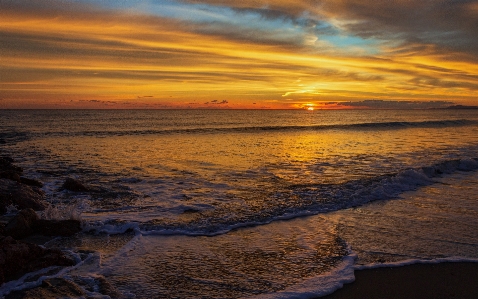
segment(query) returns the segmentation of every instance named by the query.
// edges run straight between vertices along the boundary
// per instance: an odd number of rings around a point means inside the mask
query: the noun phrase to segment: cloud
[[[215,0],[167,1],[169,13],[163,1],[100,1],[34,0],[0,1],[0,88],[3,98],[44,101],[58,101],[65,98],[78,100],[94,98],[102,101],[134,99],[136,104],[142,99],[152,105],[179,106],[191,103],[207,103],[225,108],[227,102],[210,99],[225,98],[237,105],[249,106],[275,99],[275,107],[286,107],[292,100],[353,101],[374,98],[413,100],[452,99],[471,103],[478,88],[478,34],[477,30],[478,1],[444,1],[299,0],[237,1]]]
[[[373,109],[422,109],[445,108],[455,104],[454,102],[448,101],[401,101],[373,100],[362,100],[364,101],[346,102],[329,102],[324,105],[330,105],[348,107],[352,108]]]
[[[215,105],[224,105],[230,103],[226,100],[221,101],[215,100],[213,100],[209,102],[206,102],[203,104],[208,105],[210,104]]]
[[[235,1],[217,0],[183,0],[188,3],[206,4],[224,7],[231,7],[237,11],[245,13],[252,12],[260,14],[267,19],[281,19],[292,20],[297,24],[306,23],[315,25],[314,27],[320,28],[319,24],[330,24],[341,31],[366,39],[375,39],[397,45],[430,44],[440,46],[434,50],[444,53],[451,51],[466,53],[476,57],[478,50],[478,1],[474,0],[448,0],[436,1],[432,0],[418,1],[407,0],[393,1],[358,0],[324,0],[320,1],[308,0],[293,0],[289,1],[279,0],[258,1],[252,0]],[[325,28],[330,31],[331,27],[326,25]]]

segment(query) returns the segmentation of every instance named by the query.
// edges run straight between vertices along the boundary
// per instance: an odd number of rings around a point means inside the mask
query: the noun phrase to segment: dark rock
[[[85,298],[85,292],[81,288],[71,281],[63,278],[52,278],[44,280],[41,286],[31,289],[19,291],[15,291],[6,296],[5,295],[5,299],[38,299],[61,298]]]
[[[47,236],[71,236],[81,231],[81,222],[77,220],[36,220],[34,226],[34,231],[35,233]]]
[[[23,169],[20,167],[13,165],[14,160],[12,158],[8,157],[0,157],[0,171],[12,171],[19,174],[23,173]]]
[[[0,171],[0,178],[8,179],[13,181],[20,182],[21,182],[21,178],[20,176],[17,172],[10,170],[6,170],[8,171]]]
[[[44,200],[44,193],[37,188],[18,183],[7,179],[0,178],[0,213],[6,213],[6,207],[10,205],[14,205],[18,207],[16,208],[23,209],[32,208],[33,210],[38,211],[44,210],[49,204]]]
[[[28,236],[33,233],[33,229],[35,222],[39,220],[38,216],[33,209],[24,209],[19,212],[16,216],[11,219],[5,227],[5,231],[6,235],[11,236],[16,239],[24,238]]]
[[[43,183],[37,180],[24,177],[20,177],[20,182],[27,185],[41,188],[42,186],[43,188]]]
[[[22,276],[27,273],[51,266],[71,266],[76,263],[59,250],[55,249],[46,249],[34,244],[24,242],[15,240],[9,236],[7,237],[0,237],[0,285],[4,282],[20,278]]]
[[[71,178],[67,178],[64,183],[63,182],[62,189],[63,189],[76,192],[84,192],[88,191],[88,188],[83,185],[82,183],[77,180]]]
[[[1,157],[0,158],[0,165],[2,165],[2,163],[10,164],[14,163],[14,159],[8,156],[3,156]]]

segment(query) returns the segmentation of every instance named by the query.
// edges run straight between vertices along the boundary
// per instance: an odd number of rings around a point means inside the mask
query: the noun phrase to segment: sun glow
[[[306,109],[309,111],[313,111],[314,109],[314,107],[311,107],[311,106]]]

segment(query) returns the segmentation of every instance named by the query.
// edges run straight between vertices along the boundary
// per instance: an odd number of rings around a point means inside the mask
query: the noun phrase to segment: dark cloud
[[[413,1],[409,0],[395,1],[350,0],[339,1],[323,1],[323,8],[332,16],[336,16],[342,19],[355,21],[343,26],[349,31],[364,38],[375,38],[383,40],[394,40],[401,39],[405,42],[412,44],[435,44],[449,49],[474,54],[478,54],[478,15],[478,1],[436,0]]]
[[[405,101],[383,100],[362,100],[364,101],[334,102],[329,102],[324,104],[328,105],[332,105],[348,107],[356,108],[371,109],[422,109],[445,108],[455,104],[454,102],[448,101]]]
[[[224,105],[230,103],[226,100],[221,101],[215,100],[213,100],[209,102],[206,102],[203,104],[208,105],[210,104],[215,105]]]
[[[399,40],[410,46],[431,44],[441,46],[434,51],[447,53],[451,51],[466,53],[476,58],[478,52],[478,0],[425,0],[421,1],[409,0],[386,1],[366,0],[293,0],[289,1],[279,0],[269,0],[261,1],[249,0],[237,1],[215,0],[185,0],[182,2],[207,4],[233,8],[238,12],[252,12],[257,13],[268,19],[276,19],[291,20],[297,24],[305,23],[314,24],[317,28],[323,22],[333,22],[343,30],[366,39],[376,39],[384,41],[391,41],[395,43]]]

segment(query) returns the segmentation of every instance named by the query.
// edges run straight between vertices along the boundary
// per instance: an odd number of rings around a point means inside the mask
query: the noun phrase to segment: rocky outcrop
[[[120,293],[102,276],[97,276],[93,278],[85,280],[77,277],[73,277],[72,280],[61,278],[52,278],[44,280],[40,286],[30,289],[12,292],[5,297],[5,299],[39,299],[62,298],[107,298],[120,299],[125,297]],[[85,293],[91,291],[94,295]],[[82,288],[86,290],[85,292]]]
[[[41,188],[42,186],[43,188],[43,183],[37,180],[24,177],[20,177],[20,182],[23,184],[27,185]]]
[[[11,180],[19,183],[21,182],[21,178],[19,174],[17,172],[11,171],[0,171],[0,178]]]
[[[14,238],[17,239],[25,238],[26,237],[33,233],[34,226],[35,222],[39,220],[38,216],[32,208],[22,210],[15,216],[9,221],[5,227],[5,234]]]
[[[46,236],[71,236],[81,231],[81,222],[78,220],[45,220],[41,219],[36,221],[35,220],[33,233],[40,234]]]
[[[62,251],[55,249],[46,249],[37,245],[15,240],[12,237],[9,236],[5,237],[0,237],[0,285],[4,282],[20,278],[20,277],[29,272],[52,266],[71,266],[75,264],[73,260],[65,255]]]
[[[25,209],[30,208],[36,211],[40,211],[45,209],[48,205],[45,199],[44,192],[36,187],[29,186],[18,182],[14,181],[8,179],[0,178],[0,213],[6,213],[6,206],[13,205],[20,209]]]
[[[33,209],[26,209],[21,211],[8,222],[4,229],[4,234],[12,237],[15,239],[21,239],[34,234],[38,234],[46,236],[71,236],[81,231],[81,222],[77,220],[49,220],[39,219],[39,218]]]
[[[63,184],[61,188],[61,189],[66,190],[77,192],[86,192],[90,190],[80,182],[79,181],[72,178],[67,178]]]
[[[74,283],[73,282],[63,278],[51,278],[43,281],[41,286],[31,289],[13,292],[6,296],[5,295],[5,299],[39,299],[62,298],[85,298],[86,296],[85,292]]]
[[[21,175],[23,173],[23,169],[20,167],[16,166],[13,164],[14,160],[12,158],[3,156],[5,157],[0,157],[0,172],[11,172],[16,173],[19,175]]]

